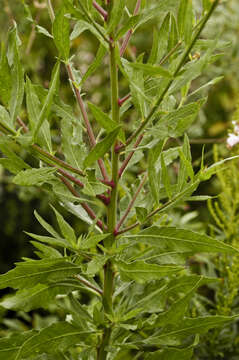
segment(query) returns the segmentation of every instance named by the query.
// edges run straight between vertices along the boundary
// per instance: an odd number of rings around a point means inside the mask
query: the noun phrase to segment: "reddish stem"
[[[67,163],[60,159],[52,155],[48,152],[37,145],[33,143],[32,148],[35,150],[39,153],[51,160],[52,160],[52,162],[56,163],[70,171],[71,171],[78,174],[82,176],[86,176],[85,175],[82,171],[78,169],[73,167]],[[25,134],[26,133],[29,131],[29,130],[26,124],[22,121],[20,117],[17,117],[17,121],[22,128]],[[70,174],[69,175],[70,177]]]
[[[126,209],[125,213],[121,219],[116,227],[115,231],[113,232],[117,235],[120,228],[123,224],[127,218],[130,212],[133,207],[135,202],[143,187],[146,181],[147,177],[147,173],[146,173],[143,178],[136,191],[130,203],[129,204],[128,208]]]
[[[127,101],[131,96],[130,92],[129,94],[128,94],[122,98],[120,99],[118,99],[118,105],[121,107],[125,101]]]
[[[123,55],[127,47],[130,40],[131,36],[133,32],[133,31],[131,28],[127,33],[124,40],[123,41],[120,51],[120,56],[124,56]],[[133,16],[134,14],[134,16],[138,14],[141,4],[141,0],[137,0],[137,1],[134,11]]]
[[[104,10],[97,2],[93,0],[93,5],[98,12],[103,16],[105,22],[106,20],[107,22],[108,15],[107,11]]]
[[[79,89],[75,86],[74,82],[75,82],[72,70],[70,64],[67,64],[66,66],[68,74],[69,77],[72,83],[74,90],[82,115],[87,131],[87,132],[91,146],[92,147],[96,146],[96,142],[94,134],[86,111],[85,106],[80,93]],[[99,158],[98,163],[99,167],[101,171],[102,175],[105,180],[108,180],[107,172],[106,171],[103,160]]]
[[[70,182],[63,177],[64,176],[59,175],[59,177],[61,180],[72,194],[76,197],[80,198],[79,194],[78,193],[70,183]],[[96,219],[96,215],[93,210],[89,207],[89,205],[83,202],[81,202],[81,205],[87,213],[92,220],[94,220]],[[103,224],[101,220],[97,220],[96,224],[97,224],[102,231],[107,230],[106,226]]]
[[[130,160],[131,160],[132,156],[134,155],[135,151],[142,140],[144,135],[145,134],[141,134],[138,138],[135,144],[134,143],[134,148],[129,154],[125,160],[124,160],[120,169],[119,170],[119,178],[121,177],[124,171],[128,165]],[[119,151],[117,150],[121,147],[120,146],[115,150]]]

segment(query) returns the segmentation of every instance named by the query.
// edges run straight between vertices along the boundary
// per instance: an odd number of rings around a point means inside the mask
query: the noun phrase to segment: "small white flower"
[[[228,136],[227,140],[227,144],[228,148],[232,148],[234,146],[239,143],[239,133],[238,135],[231,133],[229,133]]]
[[[67,314],[66,317],[66,322],[67,322],[71,323],[73,319],[73,318],[71,314]]]

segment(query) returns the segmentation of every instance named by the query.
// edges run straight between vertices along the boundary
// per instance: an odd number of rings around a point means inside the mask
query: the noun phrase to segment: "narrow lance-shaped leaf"
[[[35,130],[34,129],[38,120],[39,115],[40,111],[40,103],[36,90],[36,86],[33,85],[28,77],[27,76],[25,90],[26,88],[26,99],[28,116],[31,130]],[[37,140],[39,144],[40,145],[44,147],[51,153],[52,151],[52,146],[50,128],[49,124],[47,121],[43,121],[43,123],[39,131],[38,135]]]
[[[35,124],[34,135],[33,133],[35,140],[41,126],[44,121],[48,116],[51,109],[51,107],[57,86],[60,69],[60,62],[57,62],[57,63],[54,69],[53,70],[53,75],[51,83],[50,88],[47,95],[44,103],[38,118],[36,125]]]
[[[193,15],[192,4],[192,0],[181,0],[178,13],[178,25],[179,35],[181,39],[184,39],[186,44],[189,44],[190,42],[193,31]]]
[[[3,104],[6,106],[8,105],[11,96],[12,86],[12,80],[11,73],[6,54],[4,43],[2,41],[1,47],[1,51],[0,70],[0,81],[1,85],[0,90],[0,98]]]
[[[151,76],[160,76],[168,78],[171,78],[172,76],[169,71],[162,67],[163,66],[147,64],[137,63],[129,63],[129,65],[135,69],[140,70],[141,70],[145,73],[144,74]]]
[[[152,196],[156,203],[157,205],[159,202],[159,181],[157,172],[155,164],[160,156],[160,154],[163,148],[164,142],[165,141],[161,141],[153,147],[153,148],[149,150],[148,167],[149,184]]]
[[[190,336],[194,334],[203,334],[207,332],[212,328],[225,326],[225,325],[229,324],[237,319],[238,315],[233,316],[209,316],[194,318],[186,318],[177,326],[171,325],[164,328],[163,332],[157,336],[150,337],[143,341],[146,345],[180,345],[182,338],[183,340],[186,336]]]
[[[90,65],[86,72],[83,76],[81,81],[80,84],[81,85],[95,72],[102,63],[103,59],[105,56],[107,52],[106,48],[101,44],[100,43],[99,49],[98,47],[97,53],[94,60]]]
[[[84,160],[84,168],[89,167],[96,161],[104,156],[105,154],[111,147],[114,143],[118,135],[121,128],[121,126],[119,126],[117,127],[105,137],[105,139],[98,143],[96,145]]]
[[[70,41],[69,37],[70,29],[69,19],[66,16],[67,13],[64,5],[57,11],[53,25],[53,33],[54,41],[61,57],[62,57],[64,61],[67,61],[69,57],[70,47]]]
[[[12,86],[11,95],[9,106],[10,114],[11,118],[11,122],[13,125],[20,111],[23,99],[24,93],[24,72],[21,64],[19,55],[18,48],[17,29],[15,27],[12,31],[11,36],[13,55],[13,68],[11,72],[12,78],[12,82],[15,86]]]
[[[227,244],[221,241],[215,239],[206,235],[194,232],[190,230],[174,228],[175,227],[161,227],[153,226],[149,228],[142,231],[136,235],[125,235],[124,238],[130,239],[139,242],[164,249],[171,250],[191,252],[195,253],[204,252],[220,252],[224,253],[235,254],[239,251]]]
[[[53,209],[55,213],[57,220],[59,226],[62,234],[67,240],[70,244],[74,245],[76,242],[76,236],[74,231],[72,227],[68,224],[60,213],[52,206]]]
[[[178,32],[176,20],[173,14],[172,13],[170,14],[171,30],[169,36],[168,47],[168,51],[172,50],[176,45],[178,42]]]
[[[144,283],[144,282],[153,280],[160,279],[165,276],[169,276],[173,274],[177,273],[183,269],[183,267],[179,266],[149,264],[142,261],[136,261],[131,263],[127,263],[122,261],[119,261],[116,263],[119,270],[122,281],[127,281],[134,280],[140,283]]]
[[[88,105],[93,115],[100,126],[104,128],[107,132],[108,133],[112,131],[117,127],[117,123],[115,122],[97,106],[91,103],[88,103]],[[125,142],[125,137],[124,133],[122,129],[120,129],[119,134],[119,138],[124,144]]]
[[[172,198],[172,188],[170,182],[170,180],[167,167],[166,166],[163,153],[161,153],[161,176],[162,182],[166,190],[167,194],[170,199]]]

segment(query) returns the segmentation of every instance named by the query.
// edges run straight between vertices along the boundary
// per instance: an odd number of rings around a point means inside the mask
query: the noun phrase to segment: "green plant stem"
[[[157,111],[174,80],[174,79],[179,73],[186,60],[197,40],[204,28],[207,23],[213,12],[217,6],[220,0],[214,0],[209,11],[208,11],[193,37],[191,42],[186,49],[182,55],[180,60],[175,70],[172,75],[172,79],[168,80],[167,84],[155,104],[146,118],[141,124],[137,130],[128,138],[125,145],[121,145],[121,146],[117,148],[117,151],[122,150],[124,147],[129,145],[145,128],[149,122],[150,122]]]
[[[117,140],[112,148],[112,182],[115,184],[111,191],[110,202],[108,206],[107,223],[108,228],[108,232],[112,234],[111,240],[104,245],[110,247],[112,246],[115,238],[114,231],[116,226],[117,218],[118,183],[119,179],[118,175],[119,161],[119,155],[115,151],[115,147],[117,144]],[[120,115],[118,101],[118,71],[116,59],[116,52],[115,43],[110,44],[110,67],[111,89],[112,120],[117,123],[121,122],[120,121]],[[112,299],[114,284],[114,273],[111,262],[109,259],[104,266],[104,279],[103,302],[104,309],[105,313],[112,313]],[[105,360],[107,356],[107,353],[105,349],[109,342],[111,333],[111,329],[106,326],[102,337],[102,341],[98,350],[98,356],[97,360]]]

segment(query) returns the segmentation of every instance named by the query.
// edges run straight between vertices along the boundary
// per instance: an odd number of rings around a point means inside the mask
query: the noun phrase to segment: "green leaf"
[[[194,173],[191,162],[192,160],[189,140],[187,135],[185,133],[183,146],[182,150],[180,147],[179,152],[179,154],[181,159],[179,172],[178,177],[178,191],[180,192],[187,183],[188,178],[186,177],[189,176],[193,182],[194,177]]]
[[[236,254],[238,250],[223,242],[202,234],[194,232],[190,230],[174,228],[175,227],[161,227],[153,226],[147,229],[146,229],[135,235],[126,235],[122,237],[132,240],[146,244],[155,246],[161,249],[165,249],[174,251],[182,251],[195,253],[200,252],[218,252],[232,254]]]
[[[95,72],[102,63],[105,56],[107,52],[107,50],[101,43],[97,51],[97,53],[93,62],[92,62],[87,70],[83,76],[81,81],[80,84],[81,85]]]
[[[122,17],[125,5],[125,0],[121,0],[121,1],[112,2],[111,7],[109,13],[110,15],[107,26],[107,33],[110,34],[113,32],[118,25]]]
[[[9,337],[1,338],[0,341],[0,358],[2,359],[15,360],[19,360],[19,354],[25,342],[26,342],[32,337],[36,334],[36,331],[26,331],[22,333],[16,333],[12,335]]]
[[[171,12],[170,17],[171,27],[169,36],[168,47],[168,51],[170,51],[175,47],[178,42],[178,32],[176,20],[173,14]]]
[[[31,241],[31,244],[38,250],[34,251],[37,256],[41,259],[50,258],[62,258],[62,254],[57,250],[49,246],[40,243],[35,241]]]
[[[42,168],[35,168],[26,170],[19,173],[13,178],[13,182],[17,185],[28,186],[32,186],[36,185],[39,186],[48,181],[54,178],[54,173],[56,172],[56,168],[48,167],[44,167]]]
[[[190,42],[193,31],[193,17],[192,0],[181,0],[178,13],[178,27],[180,39],[184,39],[186,44],[189,44]]]
[[[182,320],[180,324],[176,326],[172,325],[165,327],[160,335],[156,336],[149,337],[145,340],[143,342],[148,345],[180,345],[180,340],[185,338],[186,336],[190,336],[196,334],[203,334],[208,332],[212,328],[225,326],[225,325],[229,324],[238,318],[238,314],[234,316],[209,316],[193,318],[186,318]]]
[[[76,245],[76,236],[74,231],[72,227],[68,224],[60,213],[52,206],[53,209],[55,213],[57,220],[59,226],[62,234],[69,243],[74,246],[75,243]]]
[[[151,102],[150,98],[146,96],[145,91],[145,87],[144,80],[143,71],[138,69],[134,69],[126,59],[121,58],[118,62],[120,68],[123,74],[128,81],[129,83],[130,91],[132,98],[132,100],[135,106],[140,112],[142,116],[143,117],[144,117],[146,113],[146,104]],[[143,60],[141,55],[138,59],[138,63]],[[122,64],[124,66],[121,66],[121,62]]]
[[[159,76],[168,78],[172,78],[172,76],[169,71],[168,71],[164,68],[162,66],[156,65],[147,64],[137,63],[128,63],[129,65],[135,69],[140,70],[142,70],[145,75],[152,76]]]
[[[69,261],[61,259],[45,259],[41,260],[30,260],[16,264],[16,267],[5,274],[0,275],[0,288],[11,287],[17,289],[21,289],[30,288],[34,287],[37,283],[48,284],[54,281],[66,280],[66,278],[76,274],[80,272],[80,266],[73,263]]]
[[[178,109],[171,111],[166,115],[163,116],[158,120],[156,128],[154,126],[153,132],[159,134],[161,139],[166,136],[175,137],[182,136],[187,129],[192,123],[195,119],[201,107],[201,103],[194,103],[188,104],[183,106]]]
[[[74,29],[71,35],[71,39],[73,39],[77,37],[83,32],[87,30],[89,30],[99,41],[105,49],[108,49],[108,44],[106,40],[105,41],[106,34],[105,29],[101,26],[97,24],[97,27],[90,23],[84,20],[78,20],[76,24]]]
[[[67,12],[64,5],[57,11],[53,24],[53,28],[52,30],[55,44],[59,52],[60,58],[61,56],[64,61],[67,61],[69,57],[70,49],[70,40],[69,36],[70,32],[70,25],[69,20],[66,16]]]
[[[142,283],[148,281],[160,279],[165,276],[169,276],[173,274],[177,273],[183,269],[183,267],[177,266],[163,265],[149,264],[142,261],[137,261],[130,263],[126,263],[122,261],[119,261],[116,263],[119,270],[122,281],[128,281],[133,280],[137,282]]]
[[[18,174],[21,170],[30,168],[30,166],[26,163],[18,156],[15,153],[12,149],[12,145],[13,145],[12,141],[5,137],[1,136],[0,141],[0,148],[1,152],[8,158],[1,158],[0,160],[0,164],[11,172],[15,174]],[[0,109],[0,117],[1,115],[1,107]]]
[[[88,341],[92,340],[92,344],[94,343],[92,338],[95,332],[91,331],[83,331],[67,322],[62,321],[51,325],[48,327],[43,329],[24,344],[19,355],[20,359],[35,355],[35,356],[41,354],[41,353],[54,354],[56,355],[59,352],[63,352],[74,346],[79,342],[83,342],[88,337]]]
[[[57,295],[62,294],[67,294],[72,291],[77,290],[77,284],[74,285],[73,283],[65,281],[53,282],[47,284],[38,284],[29,289],[25,289],[17,291],[16,294],[5,297],[0,303],[0,305],[7,309],[15,310],[19,310],[23,309],[27,312],[36,309],[40,308],[49,309],[49,306],[54,303]]]
[[[106,114],[98,107],[95,105],[89,102],[88,101],[88,105],[94,117],[101,127],[103,127],[106,131],[108,133],[112,132],[117,126],[117,123],[116,123]],[[124,144],[125,142],[125,137],[124,133],[122,129],[120,129],[119,134],[119,138]]]
[[[153,44],[150,56],[148,63],[152,64],[159,63],[161,59],[165,54],[167,50],[168,46],[169,33],[170,19],[170,13],[168,13],[165,17],[159,31],[155,30],[154,33]]]
[[[93,248],[100,242],[109,236],[111,235],[109,234],[101,234],[103,235],[98,235],[90,236],[83,240],[80,244],[80,248],[84,250],[88,249]]]
[[[160,156],[162,149],[163,149],[164,141],[159,141],[153,148],[149,150],[148,167],[149,184],[152,196],[156,203],[157,205],[159,202],[159,178],[157,173],[155,164]]]
[[[193,349],[191,346],[190,348],[182,349],[172,348],[168,348],[164,350],[160,350],[152,353],[149,353],[147,354],[145,359],[148,360],[191,360],[193,355]]]
[[[11,96],[9,106],[10,115],[11,119],[11,123],[14,124],[15,121],[20,112],[20,111],[22,104],[24,93],[24,72],[22,66],[20,62],[20,59],[18,51],[18,48],[17,31],[15,27],[12,31],[12,36],[14,37],[13,44],[13,68],[11,72],[13,87],[12,85]]]
[[[36,87],[32,84],[29,78],[27,76],[26,83],[26,99],[28,116],[31,130],[34,131],[34,129],[38,120],[39,115],[40,111],[40,102],[36,91]],[[38,143],[43,147],[45,147],[51,154],[52,152],[52,147],[51,136],[49,124],[45,119],[39,131],[37,138]]]
[[[0,98],[2,102],[5,106],[7,106],[11,97],[12,85],[12,80],[11,73],[6,54],[4,43],[2,43],[1,46],[1,51],[0,70],[0,81],[1,85],[0,90]]]
[[[54,237],[44,236],[31,233],[26,232],[26,234],[27,234],[34,239],[35,239],[41,242],[46,243],[52,246],[61,247],[65,249],[69,249],[72,250],[72,248],[68,242],[63,238],[59,237],[61,236]]]
[[[172,188],[170,182],[170,180],[167,168],[165,162],[163,153],[161,153],[161,170],[162,168],[161,175],[162,181],[164,188],[165,186],[166,192],[167,194],[169,199],[173,198],[172,197]]]
[[[74,124],[67,119],[63,118],[61,122],[62,144],[62,150],[64,155],[67,162],[67,163],[80,170],[82,168],[83,164],[82,165],[83,159],[82,161],[83,156],[86,152],[85,146],[82,139],[82,133],[81,129],[78,125],[78,123],[74,125]],[[71,139],[71,141],[68,140]]]
[[[52,235],[52,236],[57,238],[60,237],[59,235],[50,224],[49,224],[38,214],[36,210],[34,210],[34,214],[36,218],[43,228]]]
[[[124,25],[117,33],[115,37],[115,40],[118,40],[123,37],[125,33],[129,30],[133,30],[136,24],[137,24],[140,17],[140,15],[133,15],[135,16],[131,16]]]
[[[121,126],[119,126],[117,127],[105,137],[105,139],[95,145],[95,146],[84,160],[84,168],[89,167],[96,161],[104,156],[105,154],[111,147],[114,143],[118,135],[121,128]]]
[[[48,93],[45,100],[34,129],[34,138],[36,138],[40,128],[42,125],[44,121],[48,116],[50,112],[53,100],[56,90],[58,84],[58,80],[60,71],[60,62],[57,62],[55,67],[54,67],[52,75],[52,79]]]

